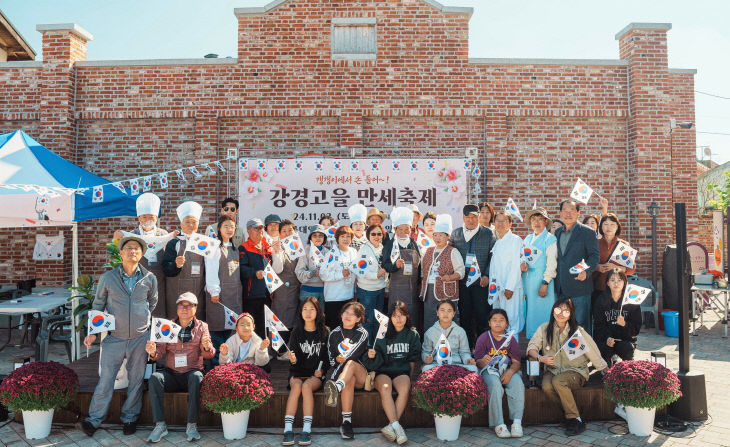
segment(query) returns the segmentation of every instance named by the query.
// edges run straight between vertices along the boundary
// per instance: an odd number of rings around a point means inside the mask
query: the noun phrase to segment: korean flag
[[[163,189],[169,188],[168,187],[168,180],[167,173],[160,173],[159,176],[160,187]]]
[[[281,245],[291,261],[293,261],[303,256],[305,252],[303,245],[298,233],[294,232],[293,234],[281,240]]]
[[[436,348],[436,357],[435,355],[436,362],[440,365],[447,364],[451,364],[452,359],[450,347],[450,343],[444,334],[442,333],[439,339],[438,344]]]
[[[100,186],[95,186],[93,187],[92,198],[92,203],[99,203],[103,202],[104,198],[103,191],[103,186],[99,185]]]
[[[139,183],[137,179],[133,179],[129,181],[130,185],[130,189],[131,195],[138,195],[140,192]]]
[[[378,331],[375,339],[381,339],[385,337],[388,327],[389,319],[386,315],[374,308],[374,315],[376,320],[378,321],[379,325]]]
[[[353,350],[353,341],[348,338],[344,338],[338,345],[338,350],[341,355],[346,358],[348,357]]]
[[[175,172],[180,180],[187,182],[187,180],[184,175],[183,170],[184,169],[176,169]]]
[[[642,287],[632,284],[627,284],[622,303],[622,305],[628,304],[639,305],[646,299],[651,292],[651,289]]]
[[[267,264],[264,270],[264,277],[265,283],[269,293],[274,293],[275,289],[276,290],[284,284],[282,282],[271,266],[271,264]]]
[[[520,213],[519,209],[516,204],[510,196],[504,209],[514,217],[519,219],[520,221],[524,221]]]
[[[115,330],[115,317],[112,315],[101,311],[93,310],[88,310],[88,335],[96,334],[105,331],[111,331]]]
[[[223,308],[225,316],[225,320],[224,327],[226,330],[230,330],[235,329],[236,323],[238,316],[235,312],[221,303],[220,304]]]
[[[624,243],[619,241],[611,255],[610,260],[615,263],[628,268],[633,268],[635,263],[635,259],[638,252],[639,251]]]
[[[521,257],[521,263],[525,263],[529,266],[533,266],[539,257],[542,252],[538,249],[530,245],[525,245],[522,249],[520,257]]]
[[[126,190],[122,184],[121,182],[115,182],[111,184],[116,187],[121,192],[125,194],[126,194]]]
[[[268,306],[264,304],[265,316],[265,324],[267,328],[273,328],[280,331],[288,331],[289,329],[285,326]]]
[[[573,360],[583,355],[589,351],[589,348],[581,334],[580,330],[577,330],[568,340],[563,346],[562,349],[565,353],[569,360]]]
[[[152,186],[152,176],[147,176],[143,178],[143,184],[142,188],[143,192],[149,192]]]
[[[211,238],[202,234],[195,233],[187,240],[185,251],[195,253],[205,257],[209,257],[213,255],[220,244],[220,240]]]
[[[575,199],[585,204],[587,204],[594,190],[579,178],[576,183],[570,195],[570,197]]]
[[[467,273],[466,287],[468,287],[475,282],[481,278],[481,272],[478,263],[476,260],[471,264]]]
[[[318,267],[325,263],[325,258],[323,254],[313,243],[310,247],[309,257],[312,264]]]
[[[419,248],[419,251],[422,257],[428,248],[436,246],[435,245],[434,241],[427,235],[423,232],[419,230],[418,238],[417,236],[416,242]]]
[[[586,260],[580,260],[582,261],[569,269],[569,273],[572,274],[577,275],[586,270],[590,267],[585,261]]]
[[[181,329],[181,326],[169,320],[160,318],[152,318],[152,330],[150,335],[150,339],[155,342],[164,343],[176,343],[178,335]]]
[[[220,161],[215,161],[214,164],[221,172],[225,172],[226,171],[223,165]]]
[[[269,327],[269,331],[271,338],[271,346],[275,351],[279,351],[280,348],[284,345],[284,341],[279,333],[275,328]]]
[[[390,257],[391,262],[395,264],[395,263],[400,256],[400,250],[398,242],[394,239],[393,241]]]
[[[498,285],[494,279],[490,279],[490,282],[488,288],[488,302],[491,306],[503,290],[502,286]]]
[[[193,166],[194,167],[189,167],[188,170],[197,178],[203,177],[202,176],[202,174],[198,171],[197,167]]]

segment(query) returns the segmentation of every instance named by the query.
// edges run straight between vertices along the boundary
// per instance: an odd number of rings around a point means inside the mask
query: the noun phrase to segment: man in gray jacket
[[[142,388],[147,356],[145,345],[149,337],[149,328],[151,312],[157,304],[158,296],[156,276],[138,264],[148,245],[138,235],[121,238],[118,244],[122,259],[122,265],[105,273],[100,277],[97,285],[96,296],[92,305],[93,310],[105,311],[115,317],[115,329],[102,342],[102,353],[100,359],[100,377],[91,400],[88,419],[80,423],[80,427],[90,438],[106,417],[114,389],[114,381],[123,361],[126,357],[129,382],[126,399],[121,410],[121,417],[124,435],[130,435],[136,432],[136,421],[141,410]],[[83,342],[89,348],[96,339],[96,335],[88,335]]]

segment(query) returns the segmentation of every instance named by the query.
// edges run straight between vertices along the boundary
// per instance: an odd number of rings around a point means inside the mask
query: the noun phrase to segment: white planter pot
[[[628,424],[629,432],[637,436],[649,436],[653,431],[656,408],[649,409],[626,406],[625,408],[626,414],[626,419]]]
[[[49,437],[54,412],[54,408],[50,410],[42,411],[30,411],[22,410],[25,435],[26,439],[43,439]]]
[[[250,411],[246,410],[238,413],[221,413],[221,416],[224,438],[230,440],[245,439],[246,434]]]
[[[462,416],[457,416],[453,417],[449,416],[438,416],[434,415],[435,426],[436,430],[437,438],[444,441],[454,441],[458,439],[459,435]]]

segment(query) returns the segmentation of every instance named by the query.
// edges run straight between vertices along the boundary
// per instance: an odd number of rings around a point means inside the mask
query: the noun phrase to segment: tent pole
[[[78,267],[78,225],[75,221],[72,225],[72,264],[73,286],[78,288],[78,278],[79,274]],[[79,358],[79,353],[78,353],[80,342],[79,333],[76,329],[77,325],[77,318],[74,313],[78,304],[78,298],[72,299],[72,338],[71,336],[72,344],[72,362]]]

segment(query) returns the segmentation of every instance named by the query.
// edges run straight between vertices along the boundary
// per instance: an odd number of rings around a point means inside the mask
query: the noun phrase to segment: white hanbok
[[[490,281],[494,281],[501,290],[493,303],[493,309],[504,309],[507,313],[510,325],[508,331],[514,330],[516,335],[523,330],[525,322],[523,311],[524,294],[522,284],[520,264],[520,253],[522,249],[522,239],[510,231],[497,240],[492,250],[492,255],[489,272]],[[508,300],[504,294],[504,290],[511,290],[514,294]]]

